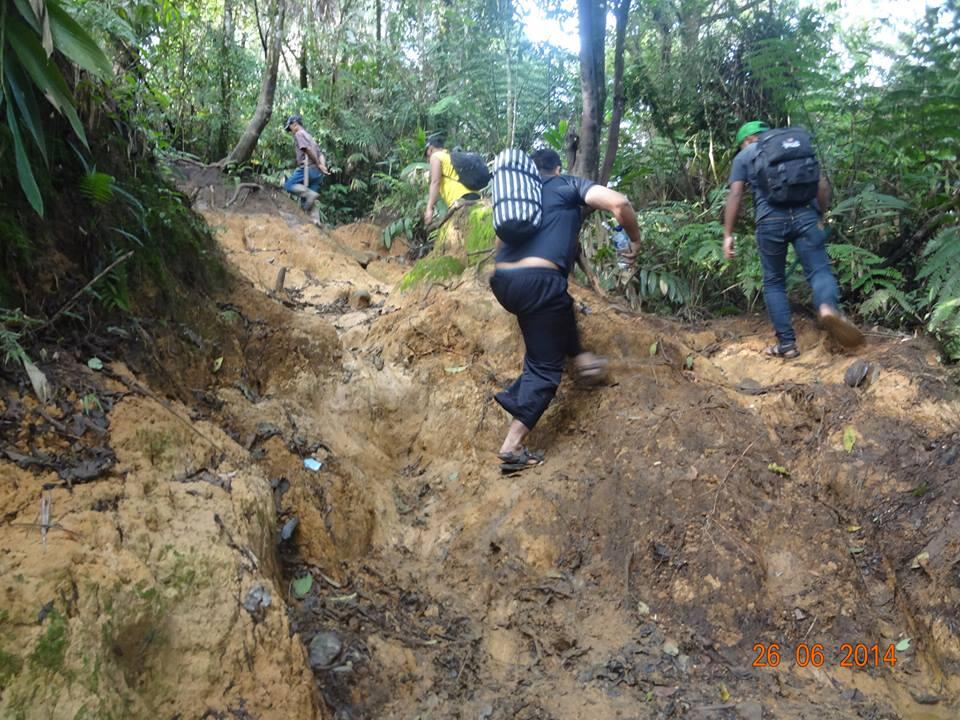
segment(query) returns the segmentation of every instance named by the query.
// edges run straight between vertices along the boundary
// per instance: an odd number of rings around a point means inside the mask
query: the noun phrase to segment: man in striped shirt
[[[513,418],[498,455],[503,472],[512,472],[541,464],[544,453],[527,450],[522,443],[552,401],[560,382],[567,358],[572,358],[577,380],[595,383],[605,376],[607,361],[581,348],[573,301],[567,290],[567,277],[580,254],[579,235],[585,206],[611,212],[630,238],[630,248],[620,257],[632,266],[640,246],[640,234],[635,213],[629,200],[620,193],[581,177],[562,175],[559,154],[550,149],[540,149],[531,156],[542,178],[542,221],[538,231],[524,242],[509,244],[498,240],[495,271],[490,281],[491,289],[502,306],[517,317],[526,349],[522,374],[511,386],[496,395],[495,399]]]

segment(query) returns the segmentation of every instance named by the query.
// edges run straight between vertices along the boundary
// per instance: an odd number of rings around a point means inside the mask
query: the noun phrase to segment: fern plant
[[[28,149],[27,138],[31,140],[44,165],[48,162],[48,151],[43,119],[48,105],[65,117],[82,144],[87,144],[84,128],[77,113],[71,91],[52,56],[55,49],[59,50],[74,63],[92,73],[108,76],[112,70],[110,62],[84,29],[79,26],[55,0],[33,0],[29,2],[5,2],[0,17],[0,103],[9,135],[20,187],[33,209],[42,217],[44,209],[43,199]],[[5,137],[0,144],[4,154],[10,151]]]
[[[401,218],[387,226],[383,231],[381,237],[384,246],[389,250],[392,246],[393,240],[398,236],[405,238],[408,245],[412,244],[414,236],[414,231],[415,221],[410,218]]]
[[[862,299],[858,307],[859,314],[864,317],[889,315],[897,309],[908,315],[916,315],[916,304],[901,288],[904,281],[902,273],[895,268],[886,266],[884,258],[878,256],[867,249],[848,244],[834,244],[828,246],[828,253],[834,263],[840,284],[847,288]]]
[[[927,329],[943,342],[948,356],[953,360],[960,360],[960,227],[954,226],[943,230],[928,243],[923,252],[923,263],[917,275],[917,280],[925,283],[923,289],[927,314]]]
[[[96,205],[102,206],[108,204],[112,199],[114,195],[114,177],[108,174],[99,172],[92,170],[81,177],[78,186],[79,192]]]

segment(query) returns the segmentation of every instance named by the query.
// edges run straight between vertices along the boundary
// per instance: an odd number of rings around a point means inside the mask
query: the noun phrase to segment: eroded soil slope
[[[224,212],[206,212],[241,280],[234,295],[173,338],[157,339],[137,381],[129,367],[114,361],[99,379],[105,436],[64,426],[88,445],[114,453],[117,461],[67,491],[62,470],[37,468],[35,434],[54,435],[78,410],[33,407],[29,387],[9,388],[5,401],[4,517],[0,537],[4,600],[13,608],[0,621],[0,707],[27,717],[73,717],[96,696],[129,705],[113,717],[161,717],[350,718],[955,718],[960,687],[960,403],[929,342],[876,331],[856,358],[836,353],[809,322],[801,322],[804,356],[789,364],[764,360],[759,352],[768,330],[762,317],[737,318],[693,328],[663,319],[624,313],[590,292],[574,289],[586,343],[613,360],[610,384],[587,390],[566,383],[530,441],[548,453],[545,465],[516,476],[501,476],[494,453],[507,420],[491,396],[519,372],[522,345],[513,320],[493,301],[481,265],[448,282],[399,293],[394,287],[409,265],[379,248],[379,230],[365,224],[325,232],[273,213]],[[45,482],[55,508],[43,547],[36,516]],[[870,363],[866,384],[850,388],[843,375],[855,358]],[[779,667],[756,667],[757,644],[781,646]],[[54,619],[59,625],[60,668],[44,664]],[[183,404],[133,391],[147,376]],[[823,645],[823,662],[800,667],[794,651]],[[843,668],[843,644],[866,646],[869,657]],[[73,382],[78,408],[93,372],[81,365]],[[255,585],[271,593],[268,607],[249,600]]]

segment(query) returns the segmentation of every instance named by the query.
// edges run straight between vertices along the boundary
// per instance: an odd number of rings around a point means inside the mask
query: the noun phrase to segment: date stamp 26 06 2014
[[[756,655],[751,665],[762,668],[778,668],[781,664],[790,663],[800,668],[813,667],[819,668],[825,665],[854,669],[877,668],[886,666],[892,669],[897,664],[896,649],[893,644],[886,645],[859,643],[844,643],[837,647],[828,648],[820,643],[800,643],[793,647],[784,647],[777,643],[754,643],[753,650]]]

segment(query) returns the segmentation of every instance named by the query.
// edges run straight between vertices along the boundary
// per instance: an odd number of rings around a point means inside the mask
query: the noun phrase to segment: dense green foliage
[[[0,183],[6,191],[0,198],[0,360],[4,364],[28,360],[21,344],[38,332],[60,332],[51,321],[87,320],[76,313],[89,306],[105,317],[132,310],[135,299],[141,309],[170,308],[185,286],[212,286],[224,278],[210,234],[181,195],[170,188],[137,124],[129,122],[129,112],[113,97],[112,63],[64,7],[52,0],[4,0],[0,17],[3,89],[0,108],[6,120],[0,133]]]
[[[293,164],[293,151],[278,116],[299,112],[326,152],[335,176],[321,194],[321,217],[330,223],[370,214],[386,221],[385,241],[414,242],[426,192],[422,148],[427,132],[444,131],[450,143],[490,153],[509,145],[529,148],[543,142],[565,152],[571,129],[579,126],[579,64],[574,53],[528,40],[520,7],[509,1],[470,3],[399,0],[58,0],[4,0],[5,23],[32,29],[5,41],[3,156],[16,159],[2,169],[4,186],[19,186],[34,209],[53,196],[90,209],[101,231],[83,242],[95,251],[91,274],[169,222],[187,222],[172,208],[182,200],[150,189],[157,177],[123,172],[116,148],[128,149],[126,167],[147,155],[184,153],[212,162],[229,155],[257,104],[271,34],[279,24],[284,42],[272,119],[263,132],[249,165],[269,181],[278,183]],[[722,259],[720,222],[736,127],[756,117],[775,125],[802,124],[812,131],[835,197],[830,215],[831,249],[848,309],[865,321],[924,326],[941,339],[949,357],[960,359],[957,120],[960,115],[960,29],[956,0],[933,9],[891,48],[877,43],[875,28],[841,25],[835,6],[818,10],[794,0],[739,5],[711,0],[633,0],[624,43],[623,120],[611,183],[629,195],[640,212],[645,245],[638,271],[623,291],[644,307],[696,317],[754,306],[762,284],[747,211],[738,226],[739,254],[733,263]],[[4,255],[19,267],[36,255],[35,232],[26,232],[22,208],[0,211]],[[586,232],[590,256],[608,288],[622,287],[608,233],[595,219]],[[122,267],[98,291],[117,308],[128,305],[130,283]],[[614,111],[612,37],[607,36],[607,124]],[[115,72],[110,74],[70,15],[99,42]],[[50,104],[60,113],[40,123],[31,107]],[[789,282],[797,300],[807,300],[805,284],[796,272]],[[556,3],[549,13],[568,18],[577,11],[573,3]],[[18,305],[8,273],[0,289],[9,305]],[[29,15],[33,5],[48,8],[50,37],[40,18]],[[67,175],[41,171],[66,162]],[[161,261],[148,263],[162,276]]]
[[[960,112],[960,29],[955,3],[928,11],[922,22],[902,40],[903,52],[892,51],[870,42],[868,31],[844,33],[830,17],[782,2],[773,13],[758,10],[731,18],[713,16],[708,24],[690,5],[663,0],[645,4],[635,23],[628,77],[632,122],[616,163],[622,189],[644,206],[642,224],[648,242],[636,291],[658,302],[693,310],[721,307],[741,295],[752,304],[761,289],[759,262],[748,238],[752,223],[743,218],[739,259],[729,264],[722,259],[719,244],[723,189],[735,149],[732,139],[739,123],[758,116],[775,125],[798,124],[811,128],[835,196],[830,218],[832,256],[849,306],[863,319],[894,323],[922,321],[944,341],[949,357],[960,359],[960,316],[957,305],[960,258],[956,241],[960,179],[956,118]],[[882,70],[867,60],[882,54],[889,68]],[[806,290],[797,273],[792,280],[802,298]],[[688,37],[696,25],[696,41]]]

